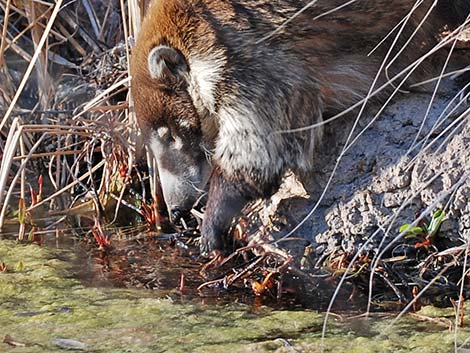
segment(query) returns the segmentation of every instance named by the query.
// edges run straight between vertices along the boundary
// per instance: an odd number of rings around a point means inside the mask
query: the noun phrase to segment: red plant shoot
[[[111,243],[109,238],[105,233],[98,219],[99,218],[95,218],[95,224],[91,230],[92,233],[98,245],[100,250],[103,250],[109,247],[110,247]]]
[[[150,229],[157,229],[158,225],[158,219],[157,212],[154,206],[154,205],[153,201],[150,205],[147,205],[143,200],[142,202],[140,211],[146,222],[149,225]]]

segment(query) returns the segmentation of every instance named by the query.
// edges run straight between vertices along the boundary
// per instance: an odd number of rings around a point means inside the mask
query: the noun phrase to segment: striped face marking
[[[148,144],[152,151],[157,163],[158,173],[165,201],[169,212],[173,209],[190,210],[195,202],[203,191],[210,172],[210,165],[207,160],[202,147],[199,153],[197,148],[185,148],[185,142],[182,137],[171,135],[169,127],[158,127],[150,137]]]

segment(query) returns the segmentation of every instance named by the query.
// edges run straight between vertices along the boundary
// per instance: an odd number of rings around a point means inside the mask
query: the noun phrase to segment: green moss
[[[274,311],[264,307],[256,308],[240,305],[210,306],[174,303],[169,299],[158,298],[153,291],[94,288],[87,288],[71,276],[69,263],[58,259],[56,251],[34,245],[22,245],[12,241],[0,241],[0,261],[7,264],[9,271],[0,274],[0,341],[6,335],[12,336],[15,341],[27,344],[27,347],[13,347],[0,342],[0,351],[20,353],[29,352],[64,352],[50,341],[55,338],[67,338],[77,340],[86,344],[90,352],[116,353],[123,352],[214,352],[290,352],[281,338],[289,340],[299,352],[319,352],[321,343],[322,315],[309,311]],[[431,353],[452,351],[454,335],[444,327],[427,322],[418,322],[409,317],[392,326],[391,332],[386,330],[391,320],[357,320],[340,323],[331,321],[325,341],[325,352],[413,352]],[[459,335],[459,342],[463,342],[470,332],[462,329]],[[20,272],[15,271],[16,264],[20,261],[24,264]],[[74,256],[61,250],[61,258]]]

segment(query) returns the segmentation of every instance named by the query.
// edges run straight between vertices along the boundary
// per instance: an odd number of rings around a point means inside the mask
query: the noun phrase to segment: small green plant
[[[405,232],[406,235],[411,237],[418,236],[424,236],[428,239],[434,237],[437,233],[446,216],[445,212],[442,210],[437,210],[432,216],[430,221],[426,224],[419,226],[411,226],[411,224],[405,224],[400,227],[399,231],[400,233]]]
[[[16,264],[15,272],[22,272],[24,269],[24,265],[22,261],[18,261],[17,266]]]

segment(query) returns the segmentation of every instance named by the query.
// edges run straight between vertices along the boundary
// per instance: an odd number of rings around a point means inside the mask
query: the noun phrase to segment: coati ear
[[[188,70],[185,58],[180,52],[175,49],[165,45],[159,45],[151,50],[148,56],[148,69],[151,77],[162,82],[162,83],[167,84],[175,83],[183,79]]]

